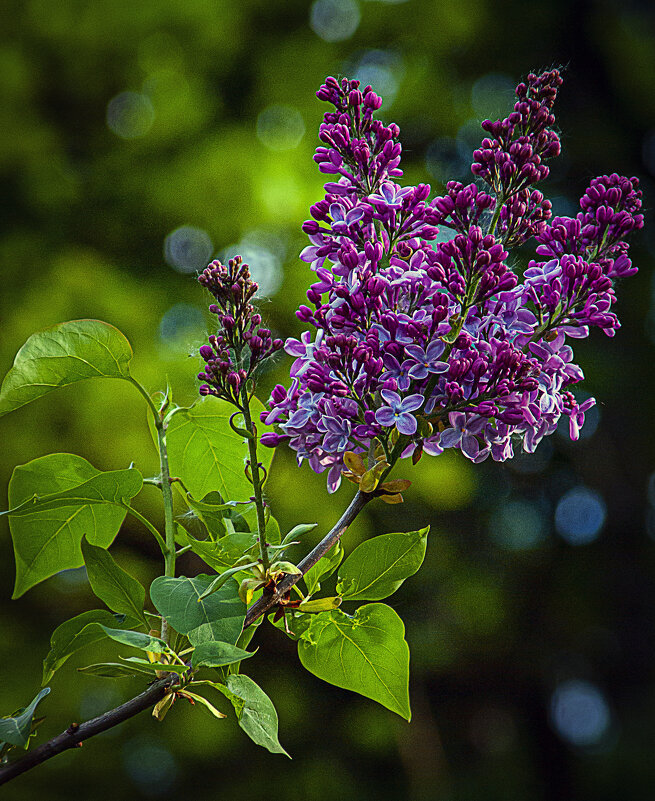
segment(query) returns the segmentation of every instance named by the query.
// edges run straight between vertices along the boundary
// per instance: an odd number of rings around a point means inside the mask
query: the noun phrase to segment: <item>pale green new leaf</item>
[[[406,578],[417,572],[424,560],[429,530],[429,526],[423,529],[406,533],[392,533],[378,536],[363,542],[351,553],[340,568],[338,575],[339,579],[336,590],[346,600],[379,600],[387,597],[396,591]]]
[[[151,635],[136,631],[112,628],[101,624],[91,624],[91,626],[96,626],[103,631],[106,636],[122,644],[149,652],[156,653],[168,652],[170,650],[167,644],[159,638]]]
[[[227,568],[233,567],[238,560],[249,552],[252,553],[257,543],[257,535],[243,532],[237,532],[227,535],[216,541],[209,539],[201,540],[195,538],[185,531],[183,545],[190,545],[190,549],[195,553],[210,567],[219,572],[223,572]]]
[[[409,649],[404,637],[404,624],[395,611],[385,604],[377,603],[361,606],[352,617],[339,610],[312,615],[310,623],[298,643],[299,658],[305,668],[318,677],[332,684],[358,693],[374,700],[408,720],[411,716],[408,691],[409,671]]]
[[[54,631],[51,637],[50,650],[43,663],[43,685],[47,684],[55,673],[75,651],[102,639],[106,636],[99,626],[91,625],[97,623],[111,627],[125,622],[123,615],[119,618],[106,610],[89,610],[62,623]]]
[[[108,548],[123,523],[126,511],[121,504],[127,502],[139,492],[142,486],[142,476],[136,469],[129,469],[102,473],[80,456],[65,453],[47,455],[15,468],[9,486],[9,525],[13,542],[16,561],[16,580],[13,598],[19,597],[31,587],[62,570],[81,566],[83,561],[80,545],[83,534],[93,545]]]
[[[230,643],[211,641],[207,641],[197,646],[193,652],[191,661],[194,668],[205,667],[216,668],[234,664],[253,656],[256,652],[249,652]]]
[[[289,756],[279,742],[278,735],[278,717],[273,703],[263,690],[249,677],[238,674],[232,674],[227,677],[226,686],[216,683],[212,685],[227,697],[233,705],[239,725],[246,734],[257,744],[267,749],[272,753],[279,753]]]
[[[153,581],[150,588],[151,599],[157,610],[177,632],[187,635],[192,644],[196,646],[208,641],[217,641],[235,644],[243,628],[246,610],[245,604],[238,598],[238,584],[234,579],[230,579],[216,592],[200,601],[200,597],[216,577],[207,575],[200,575],[193,578],[184,577],[176,578],[161,576]]]
[[[211,713],[215,717],[219,719],[223,719],[227,716],[215,708],[214,705],[201,695],[194,693],[185,688],[182,692],[183,695],[188,697],[197,703],[199,703]]]
[[[29,337],[16,356],[12,367],[7,374],[0,389],[0,417],[56,389],[87,378],[102,377],[129,379],[129,363],[133,354],[130,344],[123,334],[113,326],[98,320],[77,320],[58,324]]]
[[[304,579],[308,594],[312,595],[320,590],[320,579],[328,578],[337,568],[343,559],[344,551],[339,539],[322,558],[304,574]]]
[[[144,615],[145,589],[137,580],[117,565],[115,561],[108,551],[90,544],[84,537],[81,546],[90,585],[95,595],[109,607],[114,612],[138,619],[147,627],[148,623]]]
[[[50,693],[50,688],[46,687],[41,690],[27,707],[21,712],[15,716],[0,719],[0,743],[6,742],[18,747],[24,747],[28,740],[30,734],[34,713],[38,704],[44,697]]]
[[[229,420],[234,411],[234,406],[225,401],[209,396],[188,408],[179,410],[171,417],[167,432],[167,446],[171,475],[180,477],[194,498],[204,498],[210,491],[218,491],[225,500],[246,501],[252,494],[252,487],[245,474],[245,464],[248,452],[245,440],[234,432],[229,425]],[[256,422],[259,435],[273,428],[258,422],[260,412],[264,410],[263,404],[254,397],[250,404],[252,417]],[[259,447],[259,457],[267,471],[273,458],[273,448]]]
[[[125,678],[134,677],[138,675],[152,675],[151,673],[119,663],[103,662],[105,663],[98,663],[78,668],[78,672],[104,678]]]

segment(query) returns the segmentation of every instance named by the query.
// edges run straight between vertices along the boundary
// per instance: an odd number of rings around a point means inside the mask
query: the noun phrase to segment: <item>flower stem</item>
[[[244,382],[241,389],[242,411],[246,430],[252,434],[248,439],[250,467],[257,518],[259,547],[263,570],[266,574],[270,566],[270,562],[267,549],[265,532],[266,526],[262,489],[257,451],[257,443],[256,430],[253,424],[250,412],[247,388]]]
[[[163,498],[165,526],[165,542],[166,546],[165,559],[165,576],[174,577],[176,556],[175,545],[175,527],[173,511],[173,503],[166,443],[166,425],[159,415],[155,422],[157,430],[160,460],[161,478],[161,489]],[[168,628],[167,621],[162,616],[161,633],[161,639],[168,643]]]
[[[497,196],[497,201],[495,210],[489,227],[488,234],[494,234],[496,227],[498,223],[502,207],[506,199],[506,198],[499,194]]]
[[[130,381],[145,399],[153,416],[154,424],[157,431],[160,462],[160,469],[159,484],[163,497],[165,528],[165,541],[147,520],[130,509],[151,531],[156,537],[164,554],[165,570],[164,575],[174,577],[176,556],[175,547],[175,527],[173,511],[173,503],[166,443],[166,425],[164,421],[164,408],[158,409],[147,390],[134,378],[130,377]],[[161,639],[168,643],[169,634],[167,621],[162,617],[161,630]]]

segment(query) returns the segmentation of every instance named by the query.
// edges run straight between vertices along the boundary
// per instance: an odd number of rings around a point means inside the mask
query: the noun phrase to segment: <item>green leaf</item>
[[[189,506],[206,527],[209,534],[212,540],[216,540],[226,535],[228,531],[225,520],[231,520],[231,515],[236,506],[235,502],[223,503],[220,499],[220,495],[215,492],[211,492],[201,501],[197,500],[188,492],[185,499]],[[208,501],[214,497],[218,500],[215,504]]]
[[[221,588],[211,595],[201,600],[200,596],[214,580],[214,576],[200,575],[193,578],[184,577],[176,578],[160,576],[151,583],[150,596],[158,612],[163,615],[173,628],[180,633],[187,635],[192,644],[196,646],[208,641],[217,641],[235,644],[243,628],[246,609],[245,604],[238,598],[238,583],[233,579],[229,579]]]
[[[312,595],[319,591],[321,586],[319,580],[327,578],[337,569],[343,558],[344,550],[339,539],[322,558],[311,568],[304,574],[304,579],[308,594]]]
[[[77,672],[88,674],[99,677],[108,678],[125,678],[139,675],[153,675],[149,672],[147,672],[119,663],[104,662],[106,663],[98,663],[78,668]]]
[[[111,628],[101,624],[90,624],[96,626],[103,631],[106,636],[122,644],[153,653],[159,653],[166,652],[170,650],[167,644],[159,638],[141,632],[121,629]]]
[[[200,695],[192,692],[186,688],[182,691],[182,695],[186,696],[205,707],[213,716],[219,719],[223,719],[227,716],[218,710],[207,699]]]
[[[192,551],[198,555],[207,565],[220,573],[226,569],[234,566],[236,562],[248,552],[253,550],[257,544],[257,536],[249,533],[239,532],[225,536],[216,541],[210,540],[200,540],[193,538],[187,531],[185,545],[190,545]]]
[[[229,578],[237,573],[244,571],[258,564],[255,560],[251,562],[247,562],[228,569],[215,578],[209,585],[206,590],[202,593],[201,598],[202,599],[213,593],[226,583]]]
[[[305,534],[317,527],[318,523],[313,523],[311,524],[299,524],[297,525],[287,533],[282,541],[282,544],[287,544],[300,539]]]
[[[136,495],[142,487],[142,476],[136,469],[129,469],[102,473],[81,457],[70,454],[50,454],[15,468],[9,485],[9,525],[13,542],[16,561],[16,579],[13,598],[19,597],[34,585],[62,570],[81,566],[83,561],[80,545],[83,534],[94,545],[106,548],[111,544],[125,518],[126,510],[120,506]]]
[[[274,546],[280,545],[281,539],[281,534],[279,525],[276,519],[271,515],[266,523],[265,532],[265,538],[266,542]]]
[[[257,744],[267,749],[272,753],[279,753],[289,756],[279,742],[278,735],[278,717],[273,703],[263,690],[248,676],[231,674],[227,678],[227,688],[219,684],[214,685],[231,701],[235,709],[239,725],[246,734]]]
[[[21,712],[15,716],[0,719],[0,743],[5,742],[18,747],[25,747],[30,735],[34,713],[38,704],[44,697],[50,693],[50,688],[46,687],[41,690],[27,707]]]
[[[429,526],[420,530],[407,533],[392,533],[375,537],[360,544],[346,559],[339,571],[336,591],[347,600],[379,600],[387,597],[396,591],[406,578],[416,573],[424,560],[429,530]]]
[[[117,622],[124,622],[123,615],[119,621],[116,616],[106,610],[90,610],[72,618],[59,625],[52,634],[50,643],[51,647],[43,665],[43,685],[47,684],[55,673],[66,661],[72,654],[84,647],[104,638],[105,634],[99,627],[90,625],[96,623],[108,626],[115,626]]]
[[[411,716],[408,691],[409,671],[409,649],[404,637],[404,624],[394,610],[385,604],[376,603],[364,605],[351,617],[338,610],[312,615],[310,623],[298,643],[299,658],[305,668],[318,677],[332,684],[358,693],[374,700],[408,720]]]
[[[115,612],[141,620],[147,628],[148,624],[144,614],[145,589],[137,580],[117,565],[112,556],[105,550],[90,544],[84,537],[81,546],[88,577],[92,590],[96,596]]]
[[[297,641],[303,634],[310,624],[312,615],[303,613],[298,610],[289,609],[284,613],[286,614],[275,621],[275,612],[269,614],[267,618],[270,623],[281,631],[292,640]]]
[[[339,596],[332,596],[328,597],[325,597],[313,599],[301,602],[298,608],[300,612],[313,614],[331,610],[338,608],[342,602],[342,598]]]
[[[102,377],[129,379],[129,363],[133,355],[130,344],[123,334],[113,326],[98,320],[76,320],[55,325],[41,332],[33,334],[20,349],[0,388],[0,417],[56,389],[87,378]]]
[[[197,646],[192,655],[192,665],[194,668],[205,667],[215,668],[233,664],[245,659],[253,656],[255,652],[249,652],[229,643],[212,641],[207,641]]]
[[[226,401],[209,396],[188,408],[179,410],[171,417],[167,432],[167,445],[171,475],[180,477],[194,498],[202,498],[211,491],[218,491],[224,499],[246,501],[252,496],[252,487],[244,472],[248,452],[245,440],[234,432],[229,425],[230,416],[234,413],[234,407]],[[259,458],[268,471],[273,457],[273,449],[260,447]],[[250,404],[253,419],[257,421],[265,406],[254,397]],[[259,434],[273,430],[270,426],[257,422]]]
[[[181,675],[188,671],[188,666],[177,663],[166,664],[158,661],[154,662],[137,657],[119,657],[121,660],[121,664],[125,664],[143,673],[152,674],[159,672],[172,672]]]

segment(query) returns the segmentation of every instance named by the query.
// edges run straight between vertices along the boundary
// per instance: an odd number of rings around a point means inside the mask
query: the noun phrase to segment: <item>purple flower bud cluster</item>
[[[269,329],[261,327],[262,317],[256,311],[251,302],[258,288],[257,282],[252,281],[248,265],[243,262],[242,257],[237,256],[224,265],[219,261],[213,261],[197,279],[217,300],[208,309],[218,317],[218,334],[209,336],[209,344],[200,347],[200,354],[206,364],[204,371],[197,375],[203,383],[199,390],[201,395],[213,395],[227,400],[239,406],[239,393],[244,383],[262,361],[283,347],[282,339],[273,339]]]
[[[279,429],[261,440],[272,447],[285,440],[317,472],[328,471],[328,488],[332,491],[339,485],[345,450],[363,454],[380,445],[390,463],[400,456],[437,455],[447,448],[457,448],[472,461],[511,459],[517,444],[529,453],[568,416],[570,436],[576,440],[593,398],[579,405],[569,388],[584,378],[568,340],[587,336],[593,325],[612,335],[620,325],[613,311],[616,279],[636,272],[627,256],[626,236],[644,224],[637,181],[613,175],[594,179],[581,201],[581,210],[575,219],[556,218],[550,223],[551,205],[532,185],[549,174],[543,161],[560,153],[552,109],[562,77],[551,70],[518,85],[515,109],[506,120],[482,123],[487,136],[473,155],[472,173],[487,187],[448,182],[446,195],[429,201],[429,186],[401,187],[399,128],[374,119],[382,101],[368,86],[360,90],[358,81],[328,79],[316,95],[336,108],[325,114],[315,158],[322,172],[339,177],[325,185],[326,196],[311,208],[311,218],[302,225],[311,243],[300,254],[317,275],[296,315],[310,329],[284,345],[293,358],[290,387],[276,386],[261,419]],[[510,249],[532,237],[538,239],[537,255],[546,260],[530,262],[522,277],[509,265]],[[452,230],[452,239],[437,243],[438,225]]]

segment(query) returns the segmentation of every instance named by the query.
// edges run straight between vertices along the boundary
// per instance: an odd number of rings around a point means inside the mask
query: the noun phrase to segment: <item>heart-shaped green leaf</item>
[[[201,600],[200,597],[216,577],[207,575],[200,575],[193,578],[184,577],[176,578],[161,576],[153,581],[150,588],[150,596],[157,610],[177,632],[187,635],[192,644],[197,646],[204,642],[218,641],[235,645],[243,628],[246,609],[245,604],[238,598],[238,584],[234,579],[230,579],[214,593]]]
[[[30,336],[18,353],[0,388],[0,417],[56,389],[87,378],[102,377],[129,379],[129,363],[133,355],[130,344],[123,334],[113,326],[98,320],[77,320],[59,324]]]
[[[245,440],[234,432],[228,423],[235,408],[226,401],[208,396],[187,409],[180,409],[171,417],[167,432],[167,446],[171,475],[180,477],[194,498],[204,498],[210,491],[218,491],[225,500],[246,501],[253,495],[252,486],[244,473],[248,450]],[[268,471],[274,452],[272,448],[260,447],[258,457]],[[260,412],[264,410],[263,404],[254,397],[250,403],[253,420],[258,421]],[[257,422],[258,434],[271,431],[272,427]]]
[[[9,524],[13,542],[16,561],[16,580],[13,598],[19,597],[31,587],[62,570],[81,566],[83,561],[80,545],[84,533],[91,544],[104,548],[109,547],[123,522],[126,512],[122,505],[136,495],[142,487],[142,476],[136,469],[128,469],[102,473],[81,457],[70,454],[50,454],[15,468],[9,486]]]
[[[377,603],[361,606],[352,617],[339,610],[312,615],[310,623],[298,643],[299,658],[304,667],[318,677],[332,684],[358,693],[374,700],[408,720],[411,716],[408,691],[409,671],[409,649],[404,637],[404,624],[395,611],[385,604]]]

